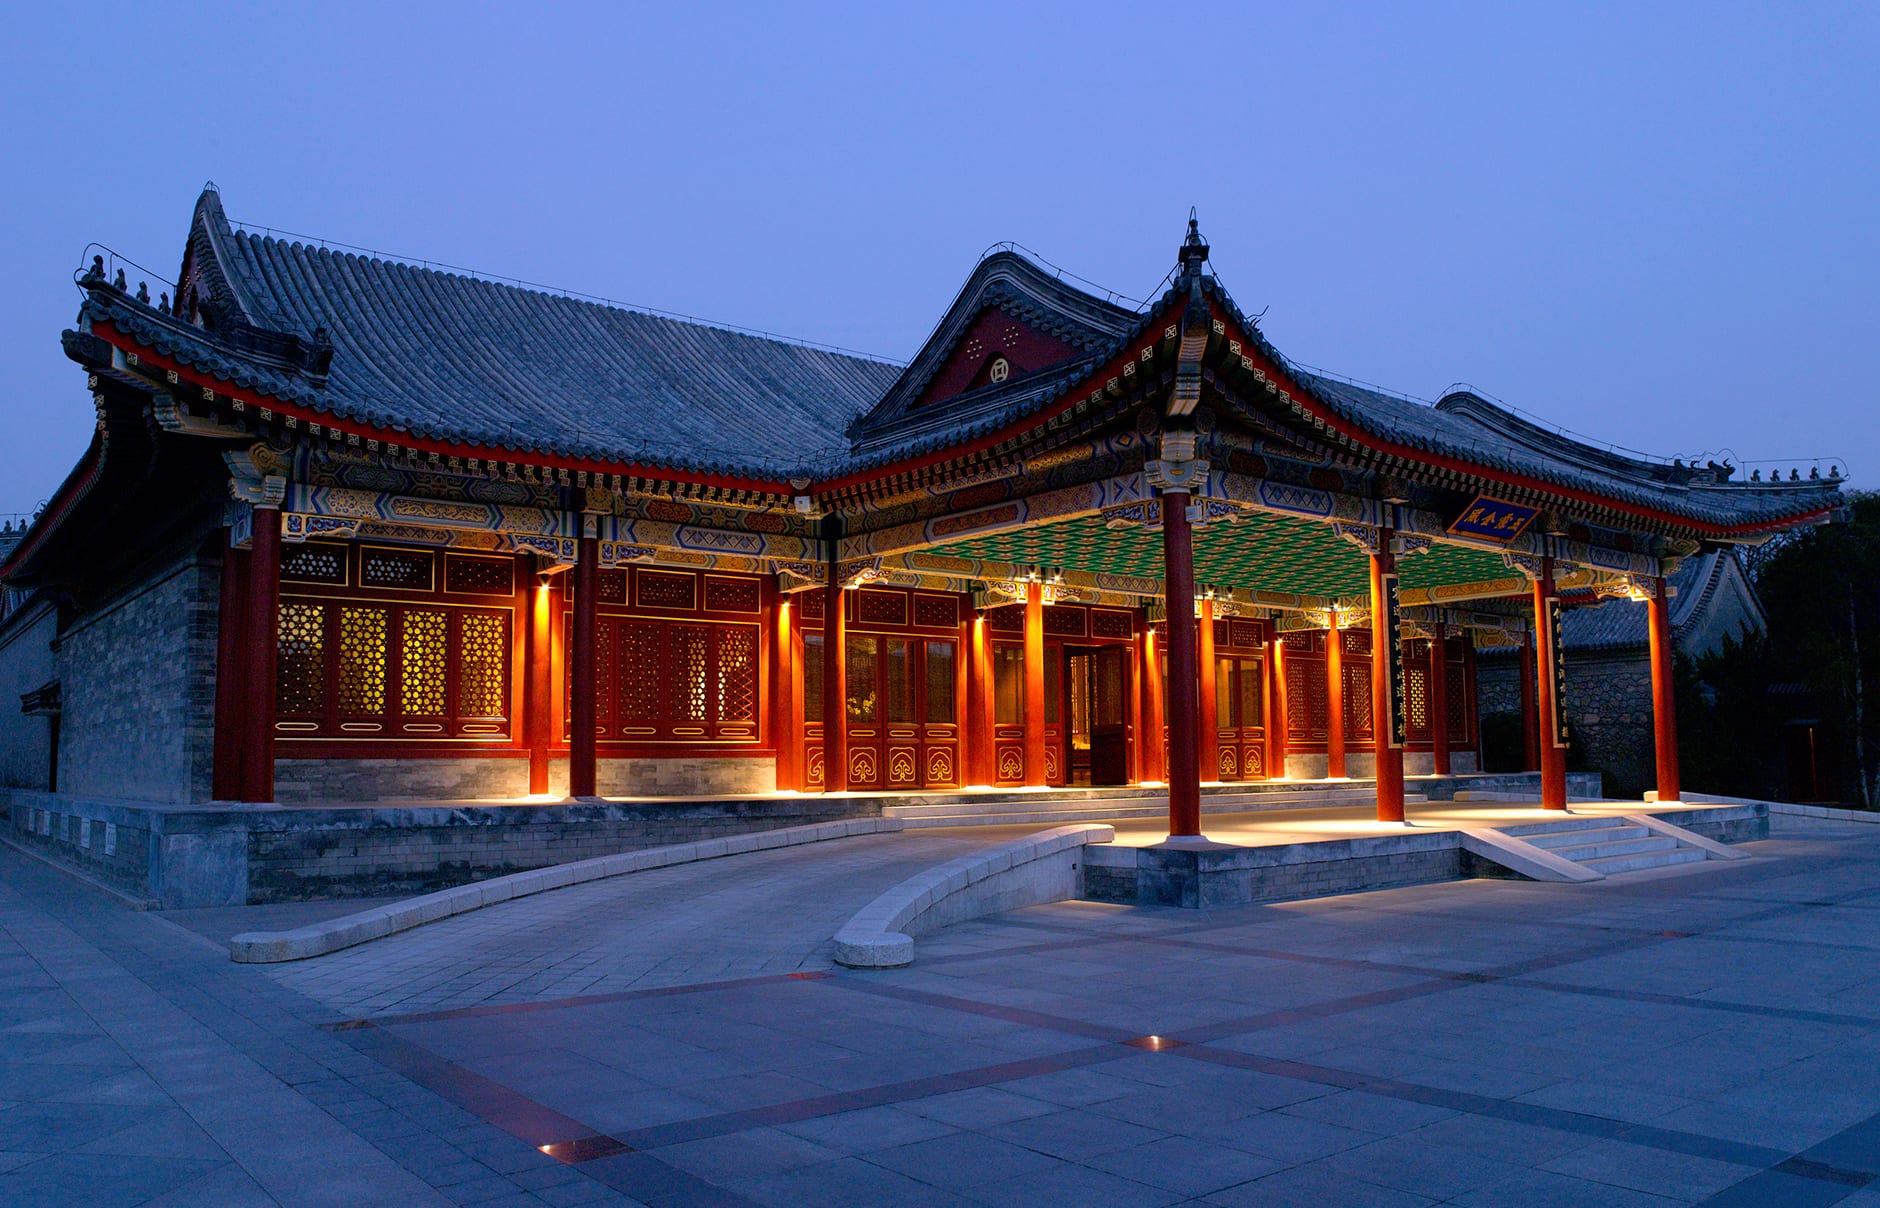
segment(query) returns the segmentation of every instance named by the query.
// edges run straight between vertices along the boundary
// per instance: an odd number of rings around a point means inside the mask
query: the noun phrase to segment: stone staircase
[[[1712,852],[1692,841],[1697,838],[1665,825],[1654,827],[1622,817],[1568,817],[1541,823],[1498,827],[1499,832],[1603,876],[1701,861],[1712,857]]]
[[[979,801],[963,795],[935,801],[883,805],[882,816],[902,820],[907,829],[942,827],[1090,823],[1164,816],[1168,810],[1165,794],[1137,791],[1126,796],[1064,797],[1044,794],[999,796]],[[1275,785],[1255,790],[1203,789],[1201,805],[1203,814],[1214,814],[1374,804],[1376,790],[1367,782],[1360,786],[1308,785],[1292,788]],[[1428,801],[1427,794],[1406,794],[1406,804]]]

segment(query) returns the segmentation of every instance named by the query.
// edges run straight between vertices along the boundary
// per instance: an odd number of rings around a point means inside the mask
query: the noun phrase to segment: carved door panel
[[[1024,755],[1024,731],[1023,727],[1025,684],[1023,643],[1018,641],[994,641],[992,650],[993,674],[993,783],[1004,786],[1023,785],[1027,779]]]
[[[958,695],[959,665],[959,646],[955,639],[925,639],[921,644],[920,750],[918,763],[923,787],[951,787],[960,783],[960,733]]]
[[[1222,780],[1252,780],[1267,778],[1265,740],[1265,702],[1267,689],[1264,676],[1265,660],[1259,656],[1223,656],[1216,659],[1213,721],[1216,727],[1218,758],[1217,776]]]

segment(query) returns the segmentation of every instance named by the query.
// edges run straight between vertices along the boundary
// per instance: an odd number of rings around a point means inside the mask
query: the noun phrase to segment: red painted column
[[[846,683],[846,620],[844,614],[845,596],[836,567],[832,561],[825,591],[824,618],[824,792],[845,792],[848,788],[847,702]]]
[[[555,737],[552,727],[552,668],[553,662],[552,593],[558,579],[554,577],[526,575],[528,616],[525,646],[524,690],[525,700],[525,735],[529,750],[528,792],[533,795],[548,794],[550,783],[550,753]],[[530,568],[525,560],[524,572]]]
[[[1280,633],[1275,629],[1270,640],[1267,667],[1270,702],[1267,721],[1268,771],[1269,778],[1284,779],[1287,775],[1289,707],[1285,677],[1284,643]]]
[[[1391,551],[1392,531],[1380,528],[1378,535],[1378,551],[1370,555],[1372,638],[1372,702],[1378,821],[1403,822],[1405,817],[1402,746],[1393,744],[1391,687],[1389,673],[1392,644],[1401,642],[1391,623],[1385,579],[1395,573],[1394,555]]]
[[[1144,680],[1147,699],[1145,733],[1143,741],[1145,753],[1144,779],[1166,782],[1168,777],[1168,758],[1166,700],[1166,688],[1163,671],[1163,646],[1152,627],[1146,628],[1144,634]]]
[[[1197,625],[1197,665],[1200,700],[1198,707],[1200,745],[1197,762],[1202,778],[1212,781],[1219,781],[1219,730],[1216,713],[1218,692],[1214,626],[1215,606],[1213,600],[1204,594],[1200,604]]]
[[[277,506],[258,505],[254,507],[243,641],[246,674],[243,678],[244,743],[240,800],[257,803],[272,801],[274,794],[274,757],[281,538],[281,517]]]
[[[768,592],[773,608],[773,633],[770,644],[771,656],[769,726],[770,744],[775,752],[776,786],[779,792],[801,788],[798,768],[802,750],[801,727],[795,714],[797,667],[792,617],[795,610],[792,595],[776,591],[774,579]]]
[[[1552,629],[1548,622],[1549,602],[1555,598],[1553,562],[1551,556],[1542,557],[1542,570],[1533,587],[1536,628],[1536,657],[1538,690],[1539,750],[1543,809],[1564,810],[1567,804],[1565,773],[1565,749],[1557,742],[1563,726],[1557,710],[1558,693],[1557,668]]]
[[[1526,634],[1517,650],[1517,662],[1520,675],[1519,686],[1523,726],[1522,771],[1539,771],[1540,734],[1538,712],[1537,640],[1533,633]]]
[[[992,733],[991,648],[983,613],[975,609],[971,619],[968,633],[966,707],[963,730],[966,766],[964,783],[974,785],[991,785],[993,778]]]
[[[1438,623],[1434,629],[1435,637],[1429,644],[1430,679],[1427,700],[1430,713],[1434,774],[1444,776],[1451,774],[1450,739],[1448,705],[1446,625]]]
[[[1024,660],[1025,694],[1023,703],[1025,782],[1027,786],[1045,786],[1048,782],[1046,767],[1046,716],[1043,620],[1043,584],[1038,582],[1028,583],[1024,620]]]
[[[1344,779],[1348,776],[1347,765],[1345,682],[1343,665],[1344,643],[1337,610],[1329,610],[1329,626],[1326,637],[1327,746],[1327,777]]]
[[[1165,593],[1169,640],[1169,662],[1166,702],[1168,714],[1168,752],[1169,828],[1171,837],[1200,836],[1198,716],[1199,696],[1197,668],[1192,532],[1187,515],[1189,492],[1168,490],[1161,497],[1163,528]]]
[[[1669,600],[1664,577],[1657,577],[1654,582],[1652,594],[1648,600],[1648,624],[1652,679],[1657,785],[1657,801],[1680,801],[1680,773],[1674,689],[1674,648],[1669,622]]]
[[[225,530],[225,547],[219,599],[215,715],[213,746],[212,795],[216,801],[239,801],[243,790],[243,760],[246,737],[244,724],[245,672],[243,661],[248,553],[229,544],[229,530]]]
[[[569,795],[576,798],[597,797],[597,698],[596,635],[598,594],[598,537],[585,535],[579,538],[574,576],[574,608],[571,652],[572,664],[570,718]]]

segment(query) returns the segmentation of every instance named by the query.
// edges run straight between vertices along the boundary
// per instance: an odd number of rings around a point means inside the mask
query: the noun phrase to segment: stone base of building
[[[669,801],[381,807],[171,806],[23,790],[0,790],[11,837],[165,908],[236,905],[314,899],[415,894],[503,875],[612,853],[880,813],[881,799],[806,795],[756,800],[709,797]]]
[[[1509,877],[1510,872],[1464,850],[1461,831],[1408,831],[1398,834],[1260,846],[1234,846],[1202,840],[1173,840],[1146,847],[1094,845],[1084,848],[1084,896],[1089,900],[1200,909],[1305,899],[1457,880],[1479,876]],[[1714,842],[1739,843],[1768,838],[1768,805],[1753,801],[1738,809],[1680,809],[1649,807],[1646,811]]]
[[[500,801],[529,795],[527,755],[508,755],[447,758],[281,758],[275,763],[276,801],[296,805],[329,802],[448,801]],[[776,791],[775,759],[770,757],[599,759],[597,769],[598,790],[605,797],[645,797],[759,794]],[[564,758],[551,760],[547,796],[566,797],[568,787],[568,761]]]

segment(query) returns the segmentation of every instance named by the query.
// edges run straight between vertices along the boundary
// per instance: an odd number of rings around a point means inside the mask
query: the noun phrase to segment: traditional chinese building
[[[1429,406],[1300,369],[1271,345],[1215,278],[1192,221],[1167,291],[1140,307],[1093,295],[1011,249],[983,258],[926,343],[906,366],[269,237],[231,226],[213,189],[197,202],[176,284],[154,299],[101,260],[81,274],[82,307],[64,348],[84,372],[98,415],[91,447],[0,568],[20,599],[57,600],[57,611],[18,609],[51,636],[61,791],[171,802],[517,798],[1167,782],[1172,834],[1198,833],[1201,782],[1333,777],[1374,779],[1379,818],[1402,818],[1406,775],[1469,773],[1480,758],[1475,647],[1533,641],[1540,652],[1534,695],[1545,803],[1564,805],[1566,725],[1557,652],[1562,595],[1648,601],[1659,794],[1677,797],[1664,580],[1683,559],[1831,517],[1839,482],[1732,482],[1727,471],[1634,460],[1565,439],[1467,392]]]

